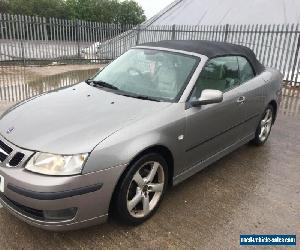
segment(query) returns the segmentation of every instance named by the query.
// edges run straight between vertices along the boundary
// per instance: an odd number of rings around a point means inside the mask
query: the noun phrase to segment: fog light
[[[45,220],[69,220],[75,217],[77,210],[77,208],[67,208],[69,209],[57,210],[47,210],[43,211],[43,213]]]

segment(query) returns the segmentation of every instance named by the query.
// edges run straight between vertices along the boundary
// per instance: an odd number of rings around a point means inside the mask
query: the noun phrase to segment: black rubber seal
[[[39,200],[54,200],[67,198],[71,197],[85,194],[97,191],[101,189],[103,185],[102,183],[98,183],[100,184],[96,184],[76,189],[69,190],[57,192],[37,192],[18,187],[14,185],[10,184],[7,185],[7,188],[14,192],[27,197]]]

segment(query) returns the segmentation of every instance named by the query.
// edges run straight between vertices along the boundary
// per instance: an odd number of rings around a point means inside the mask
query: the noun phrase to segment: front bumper
[[[20,219],[32,225],[48,230],[58,231],[65,230],[71,230],[93,225],[98,224],[105,221],[107,217],[112,194],[119,177],[125,166],[123,165],[105,170],[82,175],[66,177],[52,177],[40,175],[29,172],[22,168],[15,169],[11,169],[0,167],[0,174],[4,180],[4,192],[0,194],[0,201],[5,208]],[[71,209],[76,210],[72,218],[51,219],[43,217],[42,211],[59,211]]]
[[[22,220],[32,225],[43,229],[57,231],[72,230],[97,224],[104,222],[107,218],[111,198],[116,184],[126,165],[122,165],[90,173],[73,176],[47,176],[38,174],[25,170],[23,166],[14,167],[7,167],[5,163],[0,163],[0,172],[3,189],[0,193],[0,202],[7,210]],[[44,215],[51,213],[60,214],[60,216],[49,217]]]

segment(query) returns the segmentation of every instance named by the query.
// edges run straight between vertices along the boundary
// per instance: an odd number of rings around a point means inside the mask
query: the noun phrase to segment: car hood
[[[3,115],[0,121],[0,133],[10,142],[22,148],[37,151],[61,154],[71,154],[88,152],[92,151],[95,146],[115,132],[128,125],[142,118],[156,113],[170,105],[170,103],[144,100],[124,96],[93,87],[85,83],[81,83],[73,86],[47,93],[19,104]]]

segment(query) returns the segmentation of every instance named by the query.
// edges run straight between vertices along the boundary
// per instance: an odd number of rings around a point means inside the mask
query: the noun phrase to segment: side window
[[[211,59],[202,70],[197,81],[194,89],[192,95],[193,98],[199,98],[203,89],[212,89],[219,90],[223,92],[237,85],[240,83],[239,76],[239,71],[238,64],[236,56],[227,56],[225,57],[219,57]]]
[[[238,61],[240,73],[240,79],[241,83],[245,82],[253,78],[255,75],[253,71],[253,69],[251,65],[246,58],[242,57],[238,57]]]

